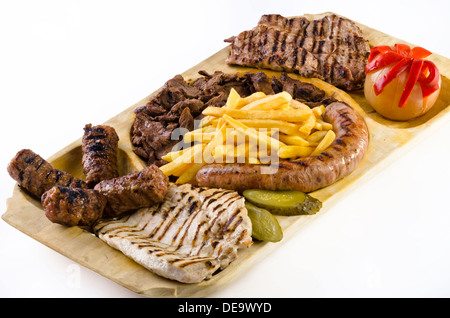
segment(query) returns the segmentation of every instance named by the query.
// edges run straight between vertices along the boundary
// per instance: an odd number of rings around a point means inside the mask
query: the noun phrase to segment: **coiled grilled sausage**
[[[196,176],[196,181],[199,186],[222,188],[240,191],[247,189],[292,190],[310,192],[329,185],[350,174],[355,169],[362,159],[368,147],[369,135],[365,121],[353,108],[342,102],[335,102],[328,105],[323,115],[324,120],[332,124],[336,137],[335,141],[320,155],[279,162],[278,169],[274,168],[272,174],[263,174],[261,169],[269,165],[235,164],[214,164],[208,165],[199,170]]]

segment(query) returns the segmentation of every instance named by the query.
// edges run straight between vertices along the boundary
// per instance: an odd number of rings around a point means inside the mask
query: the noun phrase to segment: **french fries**
[[[288,145],[302,146],[305,147],[310,146],[310,142],[297,135],[292,135],[280,134],[279,136],[279,140],[284,143]]]
[[[290,122],[302,122],[309,118],[311,114],[311,110],[301,109],[284,109],[254,110],[250,111],[241,109],[229,109],[225,107],[219,108],[221,107],[208,106],[203,112],[204,115],[212,116],[217,117],[221,117],[226,114],[233,118],[238,119],[264,119],[281,120],[285,120],[288,118]]]
[[[168,176],[172,175],[178,177],[175,183],[186,183],[192,180],[200,169],[207,164],[214,163],[247,163],[254,164],[269,163],[274,159],[293,159],[302,157],[319,155],[330,146],[336,137],[331,124],[324,121],[322,117],[325,110],[323,105],[312,108],[294,99],[286,91],[273,95],[267,95],[262,92],[256,92],[246,97],[242,97],[232,88],[226,103],[223,107],[208,107],[201,113],[206,116],[201,120],[201,127],[185,134],[182,141],[195,144],[189,148],[171,152],[161,158],[169,162],[160,168]]]
[[[266,94],[262,92],[256,92],[251,95],[247,97],[241,98],[240,99],[237,105],[238,108],[242,108],[242,107],[247,105],[257,100],[261,99],[266,96]]]
[[[265,110],[278,109],[292,100],[292,96],[288,93],[286,92],[282,92],[274,95],[269,95],[269,96],[258,99],[246,105],[241,108],[243,110]]]
[[[321,153],[327,148],[329,147],[336,137],[334,132],[332,131],[334,130],[328,130],[324,137],[318,145],[311,154],[313,156],[319,155]]]
[[[283,159],[291,158],[304,157],[308,156],[314,151],[314,147],[300,146],[286,146],[279,149],[279,157]]]
[[[204,148],[206,147],[205,144],[198,144],[182,152],[178,157],[173,160],[167,164],[160,167],[160,169],[164,174],[168,175],[176,175],[176,173],[180,171],[180,167],[186,168],[192,163],[198,162],[202,162],[201,156]]]
[[[226,103],[225,107],[229,109],[236,109],[238,104],[239,104],[240,100],[241,99],[239,94],[238,94],[234,88],[231,88],[229,95],[227,99],[227,103]]]

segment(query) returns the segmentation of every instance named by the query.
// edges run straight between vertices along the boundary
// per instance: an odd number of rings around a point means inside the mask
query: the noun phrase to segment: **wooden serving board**
[[[152,273],[109,246],[92,234],[78,227],[67,227],[52,223],[45,217],[40,202],[30,197],[16,186],[11,197],[7,202],[7,211],[1,216],[7,223],[56,251],[127,288],[137,293],[152,297],[201,297],[206,296],[230,283],[248,270],[254,264],[291,237],[309,222],[328,212],[339,199],[359,184],[365,182],[379,171],[383,169],[411,147],[418,139],[430,134],[441,125],[450,119],[450,60],[433,53],[430,58],[439,68],[442,78],[442,87],[440,95],[434,107],[425,115],[414,120],[403,122],[396,122],[385,119],[377,114],[366,101],[362,91],[351,93],[339,92],[339,98],[347,101],[361,113],[366,121],[370,134],[369,148],[363,160],[358,167],[350,176],[312,194],[323,202],[323,209],[314,216],[278,217],[284,232],[284,239],[278,243],[269,243],[255,242],[251,248],[238,250],[239,258],[228,267],[208,280],[197,284],[184,284],[162,278]],[[132,151],[129,133],[134,119],[134,108],[146,104],[156,91],[114,117],[105,123],[116,128],[120,138],[119,164],[122,175],[130,171],[142,169],[145,165]],[[81,162],[81,135],[80,139],[72,143],[48,159],[53,166],[79,177],[83,177]],[[196,78],[200,69],[212,73],[217,70],[230,73],[260,70],[227,66],[224,61],[229,51],[227,47],[182,74],[187,80]],[[390,45],[406,42],[358,23],[371,46]],[[310,18],[319,18],[325,14],[309,15]],[[276,72],[266,72],[272,74],[279,74]]]

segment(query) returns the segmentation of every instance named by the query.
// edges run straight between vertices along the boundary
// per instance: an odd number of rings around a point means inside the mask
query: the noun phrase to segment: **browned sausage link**
[[[200,169],[196,176],[196,180],[199,186],[222,188],[240,191],[247,189],[290,190],[296,190],[306,192],[310,192],[329,185],[348,175],[355,169],[362,159],[368,147],[369,135],[365,121],[356,111],[346,104],[341,102],[335,102],[327,106],[323,116],[324,120],[332,124],[336,137],[335,141],[320,155],[302,158],[290,161],[280,161],[278,169],[272,174],[261,174],[262,165],[240,164],[211,164]]]
[[[104,212],[104,217],[113,217],[128,211],[150,206],[156,203],[162,202],[168,190],[169,180],[156,165],[151,165],[138,172],[131,173],[127,175],[113,179],[102,181],[96,185],[94,189],[98,191],[107,198],[107,205]]]
[[[31,150],[27,149],[20,150],[8,165],[7,170],[11,177],[18,182],[20,186],[36,197],[40,198],[44,192],[56,185],[64,186],[74,188],[87,188],[87,184],[80,179],[74,177],[66,172],[53,168],[52,165]]]
[[[119,138],[114,128],[109,126],[103,125],[92,126],[91,124],[87,124],[84,128],[84,134],[82,140],[82,149],[83,155],[82,159],[83,171],[86,177],[86,181],[89,187],[93,188],[99,181],[115,178],[119,176],[117,168],[117,151]]]
[[[68,226],[77,226],[75,225],[87,226],[91,225],[100,218],[102,217],[103,211],[106,205],[106,198],[97,191],[91,189],[71,188],[55,186],[42,195],[41,200],[47,218],[54,223],[57,223]]]

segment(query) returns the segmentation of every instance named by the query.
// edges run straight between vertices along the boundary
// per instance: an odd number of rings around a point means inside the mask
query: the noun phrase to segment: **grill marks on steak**
[[[284,71],[295,72],[306,77],[320,77],[318,71],[318,61],[314,56],[300,45],[301,39],[297,36],[272,28],[261,25],[251,30],[242,32],[234,39],[231,46],[232,48],[229,56],[226,61],[229,64],[234,64],[257,67],[258,68],[267,68],[278,71]]]
[[[218,71],[210,74],[205,71],[199,71],[200,77],[191,83],[187,83],[181,75],[177,75],[166,83],[158,94],[149,101],[146,105],[139,107],[135,110],[136,117],[131,129],[131,140],[134,147],[133,151],[150,164],[162,165],[166,163],[161,157],[171,151],[181,138],[180,133],[176,133],[175,129],[182,128],[191,131],[194,127],[194,120],[202,117],[201,113],[205,107],[210,106],[222,107],[226,102],[231,88],[235,89],[240,95],[244,97],[260,90],[268,95],[286,91],[295,99],[313,107],[322,104],[327,105],[335,100],[331,97],[325,96],[325,92],[311,84],[292,79],[285,72],[279,77],[274,76],[270,78],[264,72],[246,73],[242,76],[235,74],[229,74]]]
[[[365,78],[364,67],[370,52],[368,41],[364,39],[362,32],[353,21],[332,14],[316,20],[309,21],[304,17],[295,17],[290,19],[274,14],[262,16],[257,26],[251,30],[242,32],[237,36],[224,41],[231,42],[231,50],[226,62],[229,64],[233,64],[291,72],[294,72],[306,77],[318,77],[338,87],[349,91],[361,88]]]
[[[277,14],[271,14],[267,15],[263,15],[257,25],[264,25],[268,27],[271,27],[278,30],[290,33],[296,35],[303,35],[307,26],[308,26],[310,22],[306,17],[300,16],[289,19]]]

